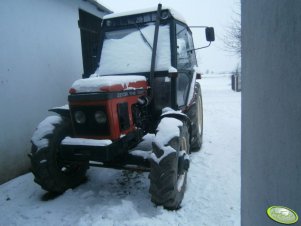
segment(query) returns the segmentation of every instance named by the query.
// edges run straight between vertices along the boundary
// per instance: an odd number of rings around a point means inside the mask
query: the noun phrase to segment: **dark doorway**
[[[88,77],[93,73],[94,73],[96,69],[98,66],[97,52],[99,48],[100,32],[102,19],[98,17],[79,9],[79,18],[78,25],[80,29],[81,37],[82,50],[83,68],[84,69],[83,78],[87,78]]]

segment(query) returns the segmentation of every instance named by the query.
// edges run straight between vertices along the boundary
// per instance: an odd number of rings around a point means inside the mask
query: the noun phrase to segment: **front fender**
[[[177,112],[178,111],[171,111],[169,112],[163,113],[160,117],[160,121],[162,118],[169,117],[174,118],[186,123],[188,125],[188,129],[190,136],[190,142],[191,140],[192,128],[192,124],[190,119],[186,114]]]
[[[57,113],[58,114],[63,117],[70,118],[70,112],[69,105],[66,104],[66,105],[58,107],[54,107],[48,110],[48,111]]]

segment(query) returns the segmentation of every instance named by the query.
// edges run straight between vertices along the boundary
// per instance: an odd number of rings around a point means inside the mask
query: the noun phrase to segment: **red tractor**
[[[88,78],[75,81],[69,92],[68,105],[50,110],[56,112],[59,116],[50,116],[40,123],[32,138],[32,150],[30,156],[32,168],[36,183],[49,192],[62,193],[67,189],[75,187],[84,181],[87,169],[92,166],[120,169],[140,170],[149,171],[151,200],[157,205],[162,205],[168,209],[178,209],[183,199],[189,165],[189,152],[200,150],[202,144],[203,124],[203,115],[201,91],[201,87],[195,80],[200,77],[196,69],[197,61],[191,31],[183,19],[171,9],[163,8],[160,3],[157,10],[142,11],[129,14],[113,14],[105,16],[101,29],[100,46],[96,57],[99,64],[95,72]],[[152,144],[152,151],[147,157],[131,153],[134,147],[138,145],[148,133],[155,134]],[[210,27],[205,27],[207,41],[214,41],[214,30]]]

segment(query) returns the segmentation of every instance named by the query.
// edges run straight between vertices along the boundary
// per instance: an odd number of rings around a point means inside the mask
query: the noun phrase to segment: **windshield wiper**
[[[142,32],[140,28],[137,23],[135,23],[136,27],[140,33],[141,36],[144,42],[148,45],[151,50],[152,50],[152,47]]]

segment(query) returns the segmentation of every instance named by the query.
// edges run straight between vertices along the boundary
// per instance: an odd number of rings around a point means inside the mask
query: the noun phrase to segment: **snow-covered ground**
[[[140,173],[107,169],[91,168],[88,172],[88,181],[74,190],[69,190],[59,197],[51,197],[37,185],[33,181],[33,176],[29,174],[23,175],[0,186],[0,226],[21,225],[56,225],[90,225],[113,226],[165,226],[169,225],[202,226],[240,226],[240,105],[241,100],[240,93],[231,92],[230,77],[216,76],[209,75],[200,81],[202,86],[204,109],[204,137],[202,151],[191,154],[191,164],[188,176],[188,186],[182,204],[182,208],[177,211],[168,211],[160,207],[155,207],[150,201],[148,173]]]

